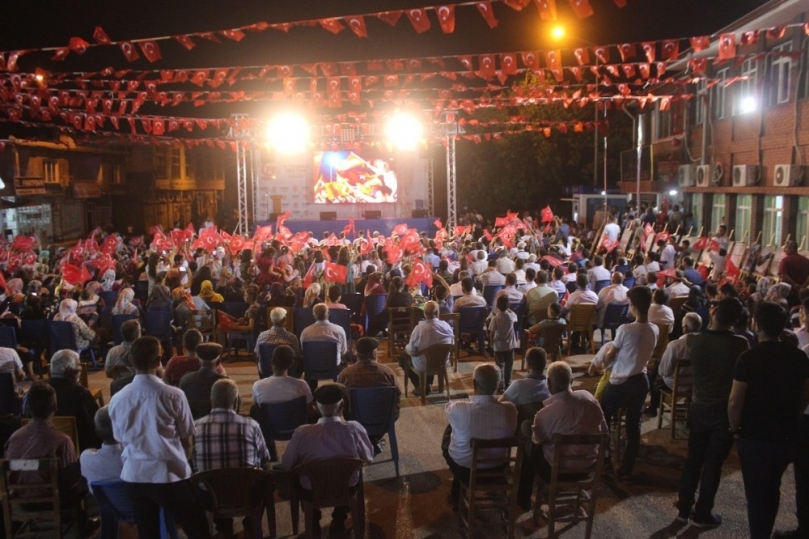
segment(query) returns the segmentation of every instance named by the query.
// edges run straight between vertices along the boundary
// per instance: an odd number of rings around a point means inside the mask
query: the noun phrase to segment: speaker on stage
[[[411,213],[412,218],[425,218],[429,216],[428,214],[428,210],[426,209],[413,209]]]
[[[370,210],[364,212],[364,218],[367,219],[381,219],[382,217],[382,212],[379,210]]]
[[[323,221],[332,221],[337,219],[337,215],[336,212],[320,212],[320,220]]]

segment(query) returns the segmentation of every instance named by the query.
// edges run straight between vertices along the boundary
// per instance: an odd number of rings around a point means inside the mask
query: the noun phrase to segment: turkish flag
[[[233,29],[223,30],[221,33],[223,36],[234,41],[239,42],[245,37],[245,33],[240,29],[236,28],[237,29]]]
[[[402,250],[398,247],[394,245],[386,246],[385,250],[387,255],[386,260],[390,265],[395,264],[401,257]]]
[[[552,222],[554,219],[554,215],[550,207],[546,206],[545,208],[541,210],[541,222]]]
[[[579,18],[585,18],[590,16],[594,13],[592,8],[588,0],[569,0],[571,7],[575,13]]]
[[[338,18],[326,18],[324,19],[320,19],[319,22],[322,27],[328,31],[334,34],[338,34],[345,29],[345,28]]]
[[[331,262],[327,262],[325,266],[324,275],[324,280],[328,282],[341,284],[345,284],[347,279],[348,270],[347,266]]]
[[[672,39],[670,40],[663,40],[661,46],[661,58],[664,60],[675,60],[679,53],[679,39]],[[654,54],[652,54],[652,58],[648,62],[654,62]],[[648,58],[648,52],[647,55]]]
[[[68,48],[73,52],[80,55],[86,51],[89,46],[88,42],[79,37],[71,37],[68,44]]]
[[[587,48],[577,48],[574,50],[574,54],[580,66],[582,65],[589,64],[590,60],[589,57],[589,53]]]
[[[30,251],[36,243],[36,239],[31,236],[18,235],[14,237],[10,248],[23,252]]]
[[[107,45],[111,43],[111,40],[103,29],[99,25],[94,29],[93,37],[97,44],[102,45]]]
[[[537,52],[533,51],[525,51],[521,52],[521,56],[523,63],[527,69],[534,70],[539,69],[539,57]]]
[[[736,264],[732,260],[730,257],[726,257],[725,273],[725,277],[726,277],[735,281],[740,274],[740,270]]]
[[[127,41],[120,44],[120,48],[128,61],[131,62],[138,60],[140,56],[132,43]]]
[[[479,55],[478,59],[479,65],[479,71],[481,75],[485,78],[492,77],[495,75],[495,55],[491,54],[486,54],[484,55]]]
[[[148,61],[152,63],[161,59],[160,49],[155,40],[149,40],[147,41],[142,41],[138,43],[142,52]]]
[[[551,70],[560,69],[562,68],[560,51],[556,50],[545,51],[546,68]]]
[[[368,254],[373,250],[373,246],[370,240],[366,239],[363,238],[360,242],[359,247],[360,252],[363,256]]]
[[[486,22],[490,28],[494,28],[498,25],[498,21],[494,16],[492,9],[492,3],[489,1],[484,1],[480,2],[476,2],[476,6]]]
[[[627,59],[633,58],[636,54],[636,47],[634,43],[624,43],[617,46],[621,57],[621,61],[625,63]]]
[[[407,233],[408,228],[406,223],[400,223],[395,226],[392,233],[394,235],[403,235]]]
[[[403,12],[402,10],[396,10],[392,11],[387,11],[379,13],[376,15],[378,18],[391,26],[395,26],[400,18]]]
[[[62,61],[69,55],[70,49],[66,47],[61,47],[54,50],[54,54],[51,58],[52,61]],[[5,59],[1,53],[0,55],[1,58],[0,63],[2,63],[2,70],[6,70]]]
[[[504,53],[500,54],[500,58],[501,72],[506,75],[512,75],[517,73],[517,66],[516,53]]]
[[[80,268],[69,263],[65,263],[62,270],[62,279],[69,284],[78,285],[82,284],[89,280],[91,277],[88,270],[84,265]]]
[[[425,32],[430,29],[431,25],[426,13],[425,9],[409,9],[406,13],[412,24],[416,32],[420,34]]]
[[[724,34],[720,34],[718,52],[718,60],[724,60],[735,57],[736,53],[736,39],[734,33],[728,33]]]
[[[608,46],[598,46],[593,48],[593,51],[598,60],[602,64],[610,64],[610,54]]]
[[[709,241],[707,236],[704,236],[700,238],[692,245],[692,249],[697,250],[701,250],[705,249],[708,245],[708,241]]]
[[[416,259],[412,265],[411,270],[406,279],[406,284],[409,286],[416,286],[423,281],[428,287],[432,287],[433,277],[432,272],[422,260]]]
[[[534,0],[540,15],[542,21],[555,21],[557,18],[556,4],[556,0]]]
[[[693,37],[689,38],[691,45],[695,52],[699,52],[705,49],[707,49],[710,44],[710,40],[708,36],[699,36],[697,37]]]
[[[154,119],[152,126],[152,135],[157,136],[162,136],[165,132],[165,121],[162,119]]]
[[[190,81],[197,86],[202,87],[205,82],[208,78],[209,74],[209,70],[205,69],[201,69],[195,71]]]
[[[365,20],[363,16],[359,15],[360,16],[350,16],[343,19],[348,26],[358,37],[363,38],[369,37],[368,36]]]
[[[187,50],[192,50],[196,45],[189,35],[177,35],[171,36]]]
[[[436,13],[438,17],[439,23],[444,33],[453,33],[455,28],[455,5],[442,5],[435,8]]]

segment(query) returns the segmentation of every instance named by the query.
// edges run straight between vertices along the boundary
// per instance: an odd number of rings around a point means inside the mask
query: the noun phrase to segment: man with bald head
[[[409,342],[400,356],[399,362],[413,384],[417,388],[412,392],[416,396],[420,396],[419,377],[414,371],[425,372],[427,360],[422,351],[431,346],[437,344],[454,344],[454,331],[451,325],[439,319],[439,305],[434,301],[430,301],[425,304],[424,311],[425,318],[412,331]],[[427,378],[427,393],[429,394],[433,379],[433,375]],[[409,361],[413,370],[407,368]]]
[[[337,344],[337,353],[336,360],[338,367],[343,361],[343,357],[348,354],[347,340],[345,330],[340,326],[329,321],[329,307],[325,304],[321,303],[314,306],[313,311],[315,319],[315,323],[304,329],[301,334],[300,341],[302,346],[307,342],[333,342]],[[313,391],[317,386],[317,380],[311,380],[305,377]]]

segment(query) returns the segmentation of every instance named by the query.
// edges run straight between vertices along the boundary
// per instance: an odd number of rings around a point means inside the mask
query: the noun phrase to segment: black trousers
[[[160,537],[160,520],[159,513],[161,506],[172,513],[177,521],[182,527],[189,539],[211,539],[208,523],[204,510],[189,479],[172,483],[126,483],[127,490],[132,500],[134,508],[139,537],[148,538],[155,538]]]
[[[799,436],[797,449],[794,463],[794,467],[796,490],[796,509],[798,524],[798,528],[805,536],[809,536],[809,415],[803,414],[801,418],[799,426]]]

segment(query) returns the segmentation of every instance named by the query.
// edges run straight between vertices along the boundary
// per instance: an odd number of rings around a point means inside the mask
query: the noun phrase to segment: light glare
[[[740,104],[742,113],[744,114],[756,111],[757,109],[757,102],[755,98],[751,96],[747,96],[742,99]]]
[[[565,31],[564,27],[560,26],[555,26],[552,30],[552,36],[556,39],[560,39],[564,37],[565,35]]]
[[[302,153],[305,149],[309,141],[309,125],[305,118],[293,113],[282,113],[272,119],[267,128],[267,136],[269,144],[276,150],[282,153]]]
[[[388,140],[397,148],[401,150],[411,150],[415,149],[422,135],[422,126],[420,121],[410,114],[400,113],[389,119],[385,129]]]
[[[677,194],[677,190],[673,190],[673,189],[669,191],[669,195],[672,196],[676,196]]]

